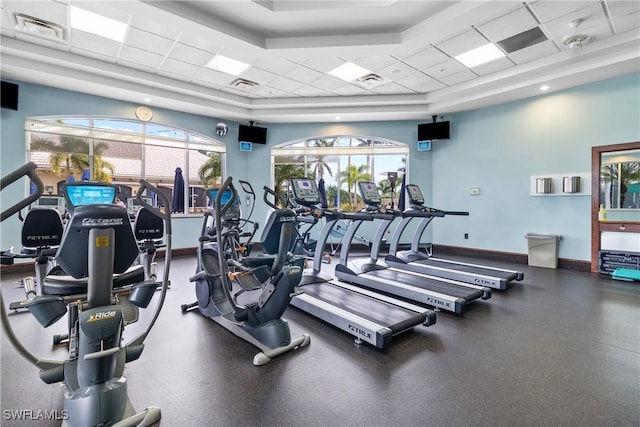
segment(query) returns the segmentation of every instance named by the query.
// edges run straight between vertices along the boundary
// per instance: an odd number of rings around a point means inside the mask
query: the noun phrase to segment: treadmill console
[[[34,202],[34,207],[50,209],[57,209],[62,214],[65,210],[65,199],[61,196],[43,195]]]
[[[317,186],[314,180],[303,178],[293,178],[291,181],[291,188],[295,202],[300,205],[307,206],[307,207],[314,206],[321,203],[320,196]]]
[[[425,201],[422,193],[418,185],[412,184],[407,184],[406,189],[411,205],[423,206]]]
[[[378,188],[376,184],[372,182],[358,182],[357,185],[362,198],[365,203],[370,206],[380,206],[382,200]]]

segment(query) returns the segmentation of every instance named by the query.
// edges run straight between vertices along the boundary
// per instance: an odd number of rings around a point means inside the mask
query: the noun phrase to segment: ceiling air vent
[[[531,29],[497,42],[498,45],[508,54],[525,48],[548,40],[547,38],[539,27],[535,27]]]
[[[61,26],[52,22],[24,14],[20,13],[15,15],[17,23],[17,30],[36,36],[60,41],[64,41],[64,32]]]
[[[389,80],[377,74],[373,73],[370,73],[366,75],[356,79],[351,82],[356,85],[366,89],[370,89],[381,85],[389,82]]]
[[[257,87],[259,84],[253,81],[241,78],[237,78],[230,83],[231,86],[239,89],[243,89],[245,90]]]

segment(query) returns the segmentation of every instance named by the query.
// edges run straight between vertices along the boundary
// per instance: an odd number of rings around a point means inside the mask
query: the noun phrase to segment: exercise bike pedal
[[[186,313],[189,310],[199,305],[197,301],[189,304],[182,304],[181,307],[181,311],[182,313]]]

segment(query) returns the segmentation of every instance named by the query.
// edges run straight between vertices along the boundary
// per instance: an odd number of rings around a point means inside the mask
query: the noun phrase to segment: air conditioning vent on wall
[[[20,13],[15,15],[17,23],[16,30],[32,35],[49,39],[60,41],[64,41],[64,31],[61,26],[52,22]]]

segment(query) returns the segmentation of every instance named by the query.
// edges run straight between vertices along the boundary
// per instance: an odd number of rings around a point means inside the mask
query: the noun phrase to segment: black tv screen
[[[239,124],[238,142],[250,142],[258,144],[266,144],[267,132],[267,128],[254,126],[250,126]]]
[[[423,141],[443,139],[449,139],[450,135],[450,121],[443,121],[441,122],[427,123],[418,125],[418,141]]]
[[[18,110],[18,95],[19,85],[3,81],[1,81],[1,107],[13,110]]]

